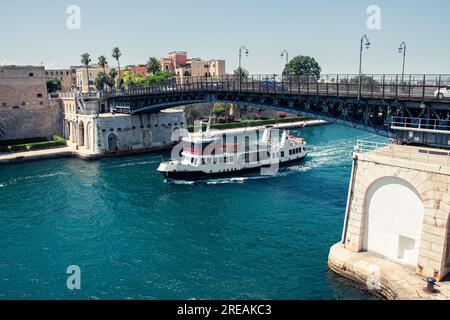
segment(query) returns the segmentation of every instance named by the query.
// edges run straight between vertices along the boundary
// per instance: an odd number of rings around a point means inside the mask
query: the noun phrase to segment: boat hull
[[[178,180],[191,181],[206,180],[211,179],[230,178],[238,176],[257,172],[261,170],[261,167],[254,167],[252,168],[246,168],[238,170],[225,172],[218,172],[208,173],[201,171],[167,171],[169,172],[159,171],[166,179]],[[303,162],[308,155],[303,156],[303,157],[280,163],[280,167],[284,167],[292,165],[296,163]]]

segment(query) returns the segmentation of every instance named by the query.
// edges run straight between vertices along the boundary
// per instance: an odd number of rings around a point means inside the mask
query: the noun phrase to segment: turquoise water
[[[0,167],[0,299],[7,299],[314,299],[372,299],[370,294],[327,270],[327,256],[330,246],[340,240],[351,166],[350,153],[357,139],[381,139],[367,133],[336,125],[304,129],[303,135],[308,143],[310,155],[305,163],[285,170],[276,177],[232,179],[185,184],[167,183],[155,170],[161,160],[168,159],[166,153],[107,159],[89,162],[76,159],[61,159]],[[69,291],[66,286],[66,267],[77,264],[81,269],[81,290]]]

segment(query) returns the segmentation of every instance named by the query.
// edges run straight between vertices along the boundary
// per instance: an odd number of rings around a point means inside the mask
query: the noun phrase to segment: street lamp
[[[403,58],[402,75],[402,84],[404,80],[405,69],[406,51],[406,44],[404,40],[400,45],[398,49],[398,50],[401,55],[403,52]]]
[[[244,52],[247,57],[249,53],[249,52],[247,48],[244,45],[240,47],[239,52],[239,66],[238,70],[239,76],[239,92],[241,92],[241,88],[242,70],[241,64],[242,56],[242,52]]]
[[[361,97],[362,81],[362,60],[363,50],[364,40],[365,42],[365,46],[367,50],[368,50],[371,44],[366,34],[365,34],[361,37],[360,44],[360,55],[359,72],[359,76],[358,95],[358,99],[359,101]]]
[[[283,58],[285,57],[286,59],[286,65],[288,64],[289,60],[289,55],[287,50],[285,48],[281,53],[280,57]]]

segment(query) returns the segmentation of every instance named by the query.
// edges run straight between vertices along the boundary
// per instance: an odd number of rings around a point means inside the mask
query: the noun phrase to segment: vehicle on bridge
[[[201,88],[204,90],[208,89],[211,90],[222,90],[223,88],[223,83],[219,82],[201,82]]]
[[[435,90],[433,94],[434,94],[434,96],[440,99],[449,98],[450,96],[450,86],[446,87],[443,87]]]
[[[288,90],[288,85],[286,84],[281,83],[277,81],[269,80],[262,80],[264,81],[260,81],[260,88],[263,90]]]
[[[275,175],[281,166],[301,162],[307,157],[304,139],[289,135],[285,129],[280,136],[280,131],[269,126],[264,129],[263,138],[250,141],[250,135],[258,137],[255,129],[251,132],[247,131],[242,135],[226,136],[227,140],[232,139],[233,143],[227,143],[223,141],[223,136],[211,136],[208,128],[205,133],[195,134],[183,139],[183,148],[181,160],[175,160],[161,163],[157,170],[168,179],[189,181],[233,177],[243,174],[260,171],[262,175]],[[244,141],[239,142],[238,136]]]

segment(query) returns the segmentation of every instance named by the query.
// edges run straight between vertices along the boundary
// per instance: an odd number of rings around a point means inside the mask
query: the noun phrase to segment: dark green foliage
[[[61,146],[66,146],[66,140],[61,137],[57,135],[52,135],[52,141],[47,141],[46,137],[39,137],[26,139],[14,140],[10,140],[0,141],[0,152],[19,151],[24,151],[44,149]]]
[[[61,80],[57,78],[53,77],[47,77],[46,80],[47,92],[50,93],[54,93],[62,89]]]
[[[308,56],[304,56],[300,55],[295,57],[289,61],[284,70],[283,75],[314,75],[318,78],[319,76],[320,78],[321,68],[317,61],[313,58]]]

